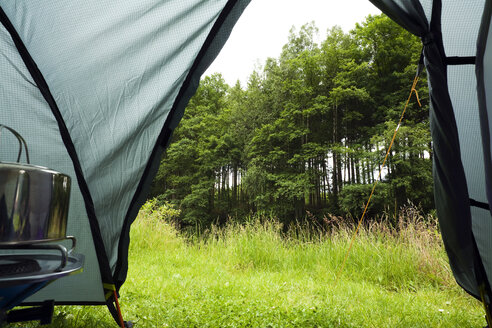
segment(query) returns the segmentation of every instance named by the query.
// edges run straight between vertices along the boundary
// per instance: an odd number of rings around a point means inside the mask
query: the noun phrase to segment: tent
[[[372,2],[399,24],[422,39],[424,63],[428,74],[431,105],[430,114],[430,125],[433,144],[433,169],[435,202],[443,240],[453,274],[458,284],[470,294],[482,301],[487,309],[491,299],[492,255],[492,221],[490,204],[492,200],[492,176],[489,110],[491,99],[487,99],[487,92],[491,92],[492,55],[488,38],[491,15],[491,1],[476,0],[472,1],[400,1],[384,0]],[[490,313],[487,322],[490,327]]]
[[[112,290],[120,288],[126,277],[130,226],[145,198],[147,189],[158,167],[161,155],[189,100],[196,89],[201,75],[216,56],[248,1],[215,0],[211,1],[112,1],[91,0],[83,2],[57,1],[0,1],[0,85],[0,122],[18,131],[28,143],[31,163],[51,168],[72,176],[72,185],[67,234],[77,237],[77,252],[86,255],[83,273],[57,280],[26,301],[29,305],[52,298],[58,304],[106,304],[114,311]],[[15,161],[17,145],[2,135],[1,159]]]
[[[249,0],[167,0],[118,1],[92,0],[77,2],[56,0],[44,1],[0,0],[0,123],[13,127],[25,138],[29,146],[31,162],[65,173],[73,177],[68,232],[79,240],[78,251],[87,257],[83,274],[56,281],[26,301],[30,304],[53,298],[57,304],[105,304],[114,311],[112,290],[118,290],[126,279],[130,226],[145,198],[147,190],[159,164],[159,159],[182,115],[187,102],[196,89],[201,75],[217,55]],[[489,111],[492,105],[486,95],[492,83],[492,52],[487,49],[492,0],[370,0],[397,23],[422,38],[424,63],[428,73],[431,102],[431,130],[434,148],[434,176],[435,202],[445,245],[456,280],[467,292],[489,304],[492,273],[492,223],[489,204],[492,196],[492,167]],[[0,158],[15,158],[16,144],[3,141]]]

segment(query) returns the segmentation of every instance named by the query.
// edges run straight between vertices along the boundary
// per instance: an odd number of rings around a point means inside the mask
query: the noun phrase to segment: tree
[[[328,211],[342,216],[347,213],[355,216],[377,177],[378,170],[382,169],[381,185],[376,191],[370,213],[374,216],[390,204],[404,205],[408,200],[421,205],[425,209],[432,209],[431,154],[425,79],[420,83],[422,108],[411,102],[385,168],[380,166],[409,91],[420,52],[420,42],[385,16],[370,16],[349,33],[345,33],[338,27],[330,28],[320,45],[315,42],[318,31],[312,22],[298,29],[292,28],[279,57],[267,59],[263,67],[252,72],[244,89],[239,83],[230,88],[218,74],[203,78],[195,96],[191,100],[162,162],[153,187],[153,194],[163,194],[162,198],[180,206],[182,224],[207,226],[211,222],[224,222],[234,216],[260,212],[272,213],[287,224],[305,217],[307,211],[320,217]]]

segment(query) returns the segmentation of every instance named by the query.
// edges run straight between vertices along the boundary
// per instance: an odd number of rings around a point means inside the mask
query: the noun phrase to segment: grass
[[[199,237],[186,238],[162,220],[160,210],[145,206],[133,227],[130,250],[130,268],[127,281],[121,291],[121,305],[125,319],[133,321],[137,327],[483,327],[485,323],[480,303],[469,296],[457,286],[451,274],[435,222],[421,216],[412,207],[402,211],[396,227],[390,229],[387,222],[375,223],[363,228],[357,238],[346,266],[337,284],[336,276],[354,228],[341,224],[339,219],[333,218],[323,227],[316,225],[309,228],[294,226],[285,234],[280,224],[270,219],[256,219],[245,225],[229,225],[223,228],[214,228]],[[102,307],[59,307],[51,327],[104,327],[115,326],[107,310]]]

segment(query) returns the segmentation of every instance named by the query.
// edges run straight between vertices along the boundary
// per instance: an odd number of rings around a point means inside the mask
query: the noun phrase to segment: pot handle
[[[19,162],[21,157],[22,151],[22,146],[24,146],[26,157],[27,164],[30,164],[30,162],[28,150],[27,145],[25,141],[21,135],[18,132],[11,128],[5,125],[1,124],[0,125],[0,136],[2,128],[5,128],[15,136],[19,142],[19,150],[17,160],[17,162]]]
[[[68,253],[69,255],[75,250],[76,244],[76,238],[73,236],[66,236],[66,239],[70,239],[72,241],[72,245],[70,249],[69,251],[68,249]]]
[[[60,257],[60,264],[54,271],[58,272],[63,270],[67,264],[70,252],[74,249],[72,248],[69,252],[63,245],[57,244],[49,244],[45,245],[33,244],[22,244],[18,245],[12,244],[14,245],[0,245],[0,249],[18,249],[41,250],[46,250],[59,251],[61,256]]]
[[[62,245],[58,244],[49,244],[47,245],[26,245],[26,247],[24,248],[33,249],[56,250],[60,251],[61,256],[60,257],[60,265],[53,271],[58,271],[56,272],[62,271],[67,264],[68,256],[69,258],[69,253],[66,248]]]

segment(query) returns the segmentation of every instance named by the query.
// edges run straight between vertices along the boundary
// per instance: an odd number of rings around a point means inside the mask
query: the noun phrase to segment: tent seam
[[[118,280],[124,266],[128,265],[123,261],[127,261],[121,254],[128,251],[122,248],[129,247],[125,244],[129,239],[130,226],[138,213],[133,213],[140,196],[147,186],[145,184],[150,183],[147,179],[153,168],[155,168],[156,157],[163,152],[172,135],[171,125],[176,116],[175,114],[181,109],[183,99],[185,99],[187,92],[194,82],[194,78],[196,78],[196,73],[203,59],[207,54],[216,37],[223,27],[228,17],[235,7],[241,1],[235,0],[229,0],[225,5],[203,44],[184,81],[169,113],[165,121],[162,129],[156,141],[156,144],[150,156],[146,166],[128,209],[126,217],[122,227],[118,249],[118,257],[115,270],[113,277],[117,285],[118,290],[127,278]]]
[[[97,258],[102,281],[113,284],[109,263],[101,235],[100,229],[95,212],[93,201],[86,181],[84,177],[78,156],[74,145],[60,111],[52,95],[46,80],[34,61],[18,33],[1,6],[0,7],[0,20],[10,35],[23,61],[46,102],[47,102],[58,124],[59,131],[66,149],[72,161],[81,193],[83,197],[88,218]]]

